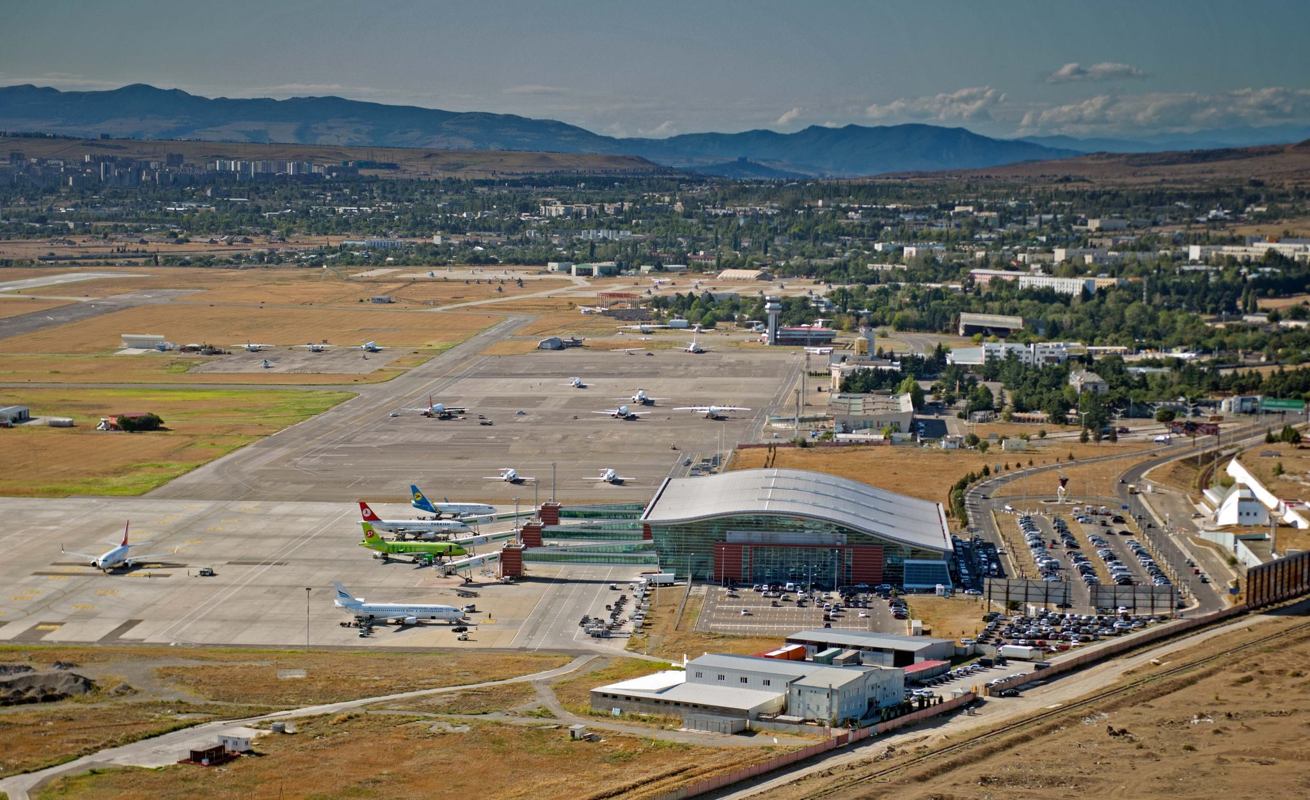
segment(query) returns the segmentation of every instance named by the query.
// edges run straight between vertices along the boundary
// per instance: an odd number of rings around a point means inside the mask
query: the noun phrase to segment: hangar
[[[642,515],[644,533],[652,540],[663,568],[684,577],[716,582],[774,583],[797,582],[827,587],[861,584],[950,583],[946,562],[953,549],[944,511],[938,503],[911,498],[851,480],[820,473],[787,469],[750,469],[700,477],[665,479]]]

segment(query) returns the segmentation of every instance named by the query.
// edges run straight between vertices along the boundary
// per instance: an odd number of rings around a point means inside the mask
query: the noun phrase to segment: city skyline
[[[1244,5],[1191,3],[1185,16],[1165,3],[1103,3],[1089,9],[1018,2],[984,8],[955,3],[867,5],[834,2],[803,9],[783,4],[661,4],[658,8],[577,3],[550,9],[510,2],[471,7],[409,2],[388,5],[385,16],[358,4],[285,2],[269,8],[241,1],[216,7],[131,0],[107,10],[81,3],[55,2],[9,10],[11,28],[24,33],[0,51],[0,83],[94,90],[140,82],[210,96],[242,97],[332,95],[384,103],[557,119],[608,135],[661,137],[687,132],[768,129],[790,132],[812,125],[925,123],[964,127],[992,136],[1142,137],[1231,128],[1310,125],[1310,88],[1299,47],[1310,27],[1295,3],[1274,0]]]

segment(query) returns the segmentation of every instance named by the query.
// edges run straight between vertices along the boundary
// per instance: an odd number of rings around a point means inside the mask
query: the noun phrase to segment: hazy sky
[[[989,134],[1135,135],[1248,125],[1310,124],[1310,4],[1303,0],[1029,2],[994,0],[959,2],[713,2],[635,2],[370,0],[366,2],[134,0],[4,0],[0,84],[31,83],[66,89],[100,89],[140,82],[212,96],[288,96],[334,94],[362,100],[555,118],[613,135],[664,135],[693,131],[765,128],[788,131],[814,124],[883,124],[912,121],[964,126]]]

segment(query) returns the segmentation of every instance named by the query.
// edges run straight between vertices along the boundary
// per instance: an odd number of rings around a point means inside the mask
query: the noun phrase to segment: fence
[[[758,763],[703,779],[659,796],[657,800],[682,800],[699,796],[718,789],[761,776],[782,768],[865,739],[917,724],[925,720],[955,711],[973,702],[977,696],[971,692],[935,705],[870,727],[843,733],[813,745],[779,755]]]
[[[1310,591],[1310,552],[1302,552],[1250,568],[1247,573],[1247,607],[1255,609],[1302,595]]]
[[[1024,579],[1010,579],[988,578],[985,583],[985,594],[989,608],[992,602],[1002,603],[1004,608],[1010,608],[1011,603],[1022,605],[1063,606],[1072,602],[1070,583],[1063,581],[1051,581]]]

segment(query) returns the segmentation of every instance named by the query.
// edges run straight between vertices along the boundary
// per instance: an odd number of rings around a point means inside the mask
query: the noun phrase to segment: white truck
[[[1045,652],[1042,648],[1029,646],[1015,645],[1004,645],[998,648],[997,654],[1008,659],[1035,661],[1041,660],[1045,657]]]
[[[642,576],[642,579],[648,584],[654,586],[666,586],[675,584],[675,574],[671,572],[663,572],[659,573],[649,573]]]

